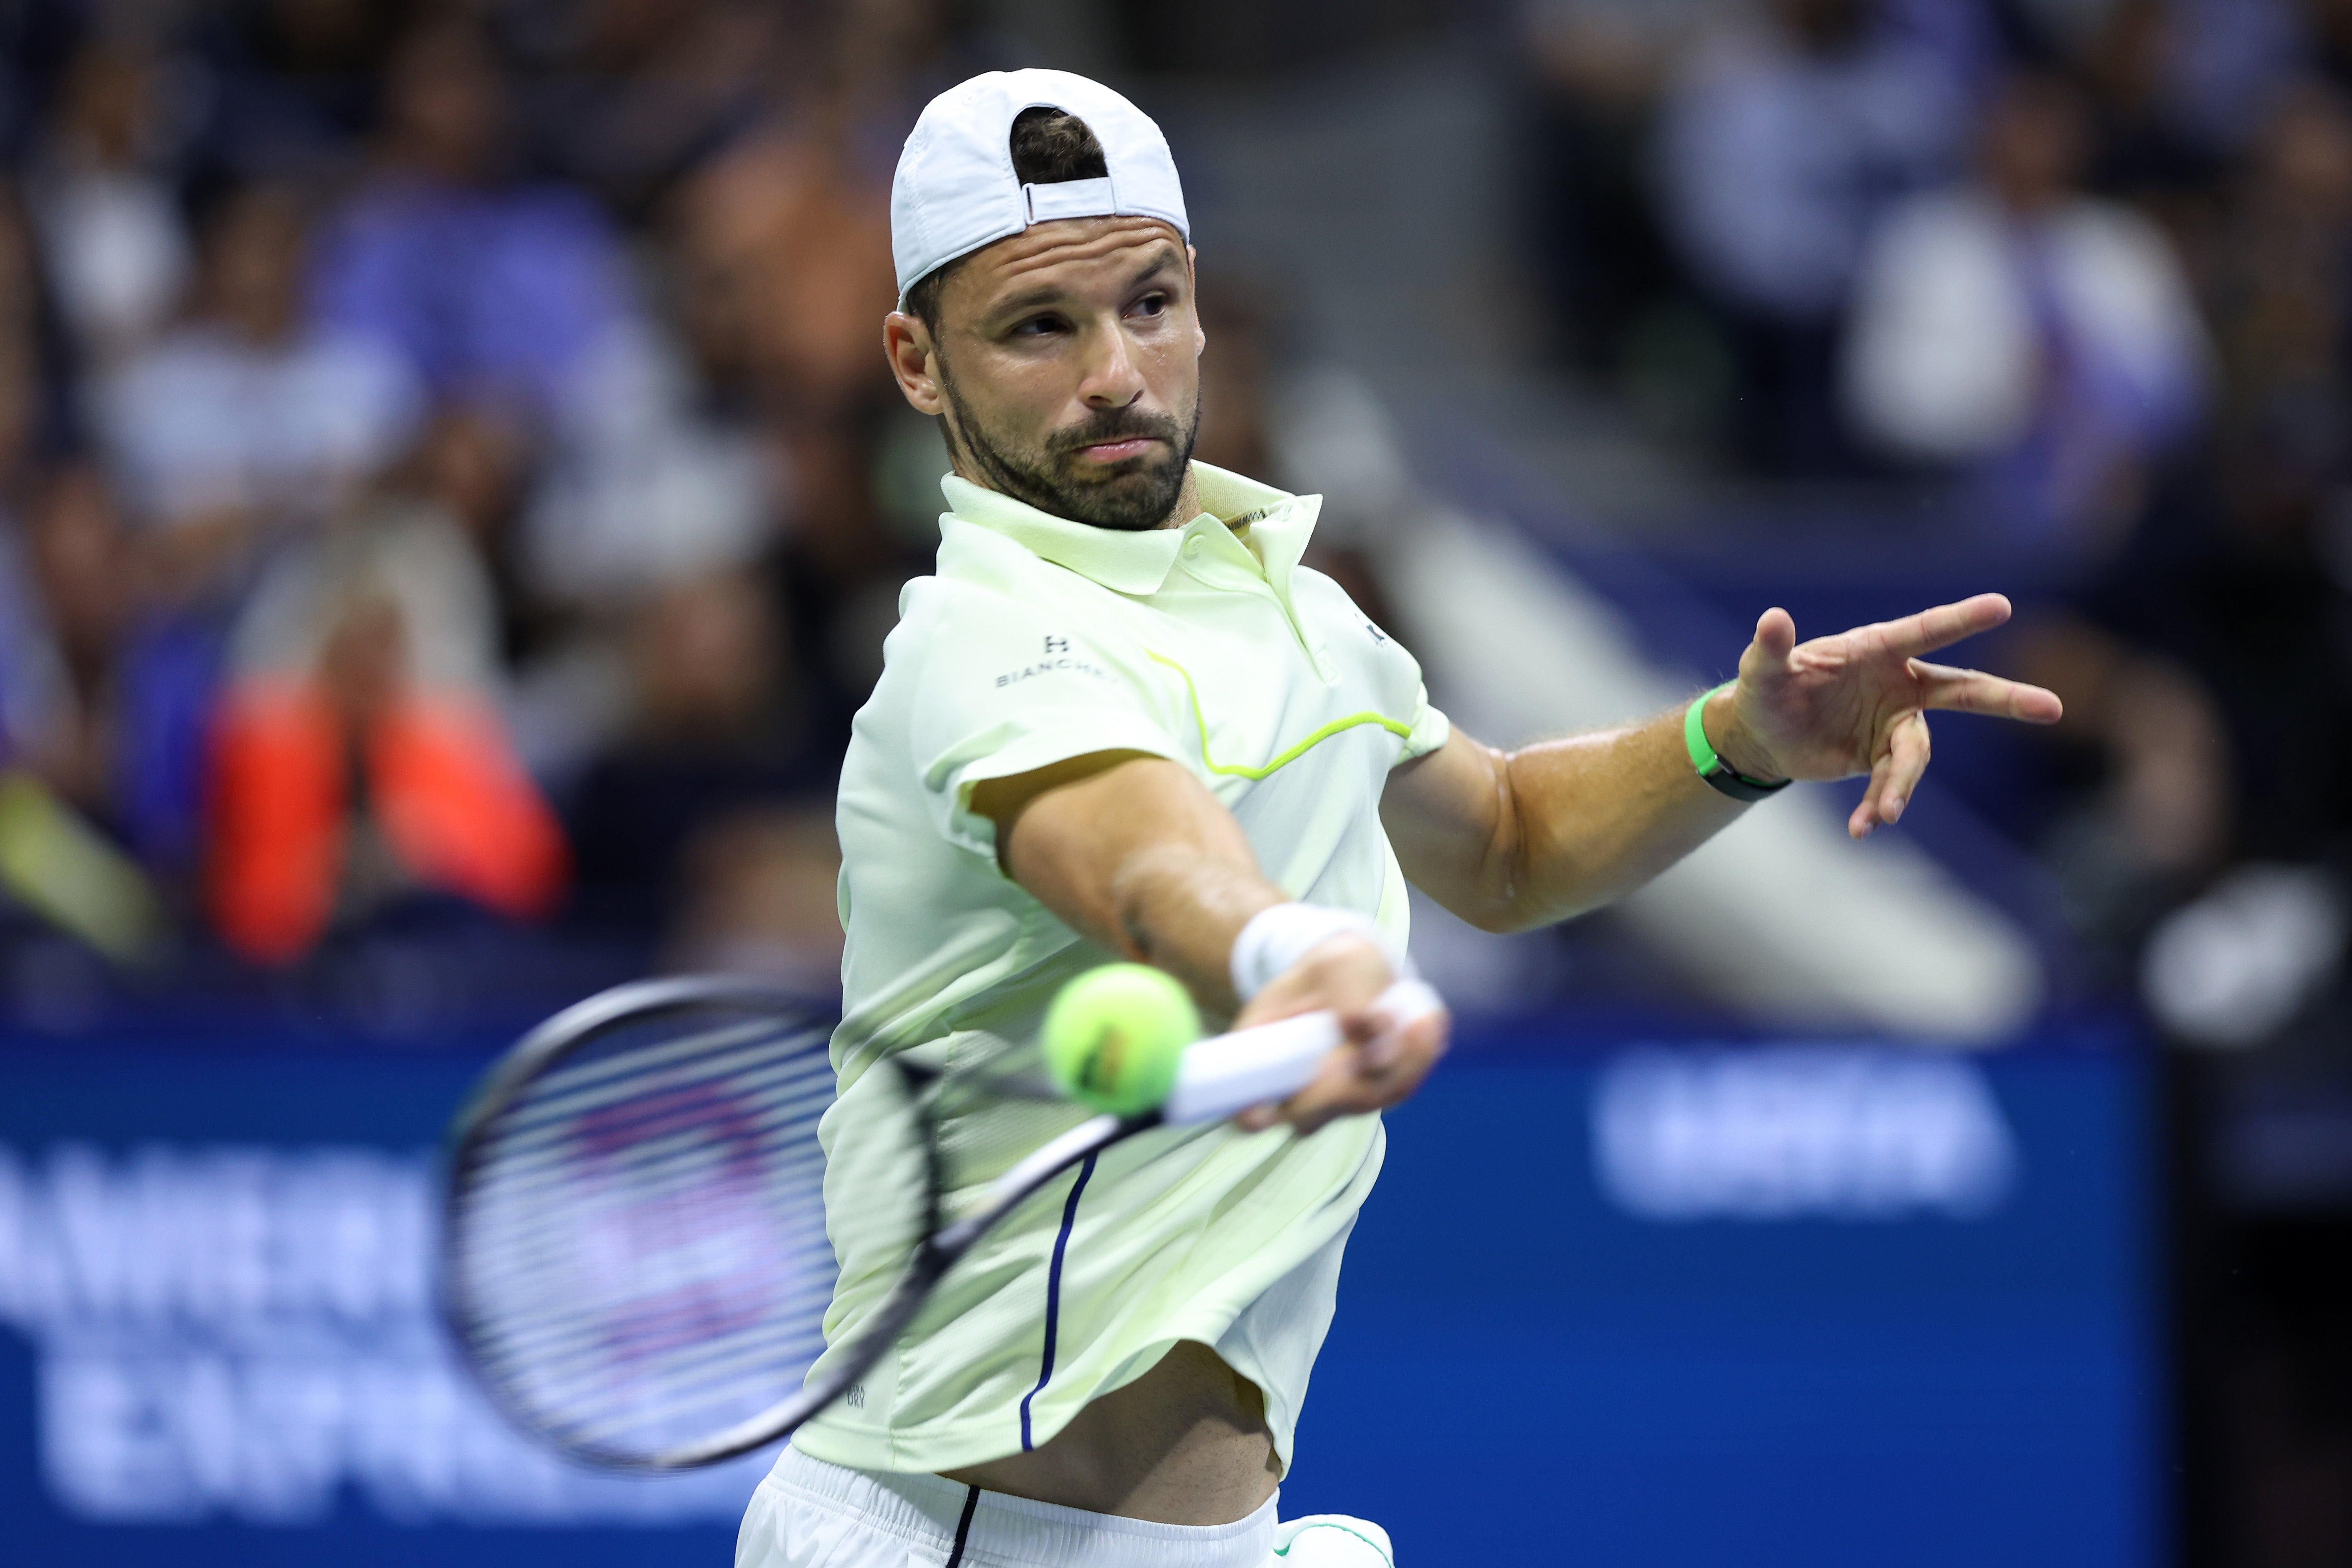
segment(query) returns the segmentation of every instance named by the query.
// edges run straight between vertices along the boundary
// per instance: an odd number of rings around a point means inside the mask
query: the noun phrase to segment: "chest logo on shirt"
[[[1066,636],[1048,634],[1043,637],[1043,656],[1037,662],[995,676],[994,684],[1000,689],[1043,675],[1059,672],[1077,673],[1110,682],[1115,679],[1101,667],[1083,658],[1070,654],[1071,641]]]
[[[1384,633],[1374,624],[1368,620],[1364,624],[1365,628],[1376,644],[1384,644],[1390,640]]]

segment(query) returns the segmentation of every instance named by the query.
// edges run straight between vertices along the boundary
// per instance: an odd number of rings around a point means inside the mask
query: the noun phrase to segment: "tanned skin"
[[[1202,509],[1187,466],[1204,340],[1194,307],[1192,254],[1171,226],[1139,217],[1044,222],[958,261],[940,289],[940,332],[903,312],[886,319],[885,351],[908,403],[943,421],[958,475],[1078,521],[1125,529],[1183,527]],[[1384,1110],[1412,1095],[1445,1047],[1450,1021],[1441,1016],[1392,1030],[1371,1009],[1394,977],[1375,944],[1349,937],[1323,942],[1243,1008],[1227,978],[1231,945],[1248,919],[1287,897],[1264,876],[1244,834],[1202,782],[1173,761],[1108,751],[979,786],[972,807],[995,824],[1001,864],[1018,883],[1089,941],[1175,973],[1211,1012],[1245,1025],[1328,1007],[1347,1035],[1313,1083],[1287,1100],[1237,1118],[1249,1129],[1287,1123],[1305,1136],[1338,1117]],[[1466,921],[1492,931],[1528,929],[1593,909],[1641,885],[1734,820],[1743,809],[1698,779],[1686,758],[1679,709],[1638,724],[1502,752],[1455,730],[1444,747],[1390,773],[1381,817],[1408,879]],[[1899,819],[1928,762],[1927,710],[1945,710],[2053,723],[2061,703],[2049,690],[1926,662],[1923,656],[2007,620],[2008,601],[1987,595],[1801,645],[1784,610],[1767,611],[1740,661],[1738,685],[1709,701],[1703,719],[1713,745],[1735,770],[1758,780],[1870,777],[1847,826],[1856,838]],[[1281,1474],[1259,1391],[1202,1344],[1181,1343],[1140,1378],[1098,1399],[1043,1447],[952,1473],[950,1479],[1066,1506],[1175,1524],[1218,1525],[1246,1516],[1271,1496]]]

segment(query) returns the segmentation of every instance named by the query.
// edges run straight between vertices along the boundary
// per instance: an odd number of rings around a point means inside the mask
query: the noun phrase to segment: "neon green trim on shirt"
[[[1272,759],[1268,763],[1258,767],[1217,763],[1209,756],[1206,720],[1192,679],[1181,664],[1156,652],[1146,651],[1153,661],[1174,670],[1184,681],[1199,731],[1203,765],[1213,773],[1262,781],[1334,734],[1365,724],[1376,724],[1400,738],[1410,739],[1412,724],[1368,710],[1330,721]]]

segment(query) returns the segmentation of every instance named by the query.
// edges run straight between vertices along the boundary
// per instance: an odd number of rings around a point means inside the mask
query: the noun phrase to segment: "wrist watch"
[[[1703,718],[1704,707],[1711,698],[1732,688],[1737,682],[1727,682],[1700,695],[1687,707],[1684,727],[1685,742],[1691,762],[1701,778],[1714,789],[1738,802],[1753,803],[1766,798],[1788,787],[1790,778],[1767,784],[1748,777],[1731,768],[1714,750],[1705,731]]]

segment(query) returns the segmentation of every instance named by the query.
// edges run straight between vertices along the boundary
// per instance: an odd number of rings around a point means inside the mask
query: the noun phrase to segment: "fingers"
[[[1279,1105],[1255,1107],[1234,1119],[1238,1126],[1253,1131],[1287,1121],[1306,1135],[1339,1118],[1386,1109],[1402,1101],[1415,1091],[1447,1047],[1451,1019],[1441,1012],[1423,1015],[1399,1027],[1387,1028],[1372,1017],[1346,1019],[1351,1041],[1330,1053],[1313,1082]],[[1370,1039],[1356,1039],[1360,1027],[1370,1029]]]
[[[1757,623],[1754,638],[1754,647],[1774,664],[1784,664],[1795,646],[1796,637],[1793,619],[1785,609],[1776,606],[1766,611]]]
[[[1928,727],[1923,713],[1910,712],[1898,719],[1889,731],[1887,747],[1875,761],[1863,800],[1849,818],[1849,835],[1858,839],[1865,837],[1878,826],[1898,822],[1927,766],[1931,752]]]
[[[1988,675],[1980,671],[1935,665],[1913,658],[1910,670],[1920,684],[1922,705],[1926,708],[2005,718],[2039,724],[2055,723],[2063,715],[2063,703],[2055,694],[2045,689]]]
[[[1314,1125],[1318,1127],[1334,1113],[1330,1109],[1349,1096],[1353,1089],[1360,1047],[1350,1043],[1337,1047],[1326,1057],[1314,1080],[1284,1101],[1255,1106],[1237,1113],[1232,1120],[1243,1131],[1257,1132],[1308,1113],[1318,1117]]]
[[[1443,1014],[1426,1016],[1392,1032],[1393,1047],[1376,1054],[1375,1044],[1340,1048],[1317,1080],[1279,1109],[1279,1118],[1293,1124],[1304,1136],[1341,1117],[1384,1110],[1402,1101],[1417,1089],[1446,1047],[1451,1021]]]
[[[1899,820],[1927,766],[1931,751],[1928,726],[1924,714],[1912,713],[1896,721],[1890,734],[1890,765],[1879,796],[1877,814],[1880,821],[1890,825]]]
[[[1952,604],[1937,606],[1882,626],[1882,636],[1889,651],[1907,656],[1926,653],[2003,625],[2011,616],[2011,605],[2005,596],[1996,594],[1983,594]]]
[[[1883,753],[1875,762],[1862,798],[1849,816],[1848,828],[1850,837],[1857,840],[1866,837],[1878,826],[1877,803],[1892,765],[1891,754]]]

